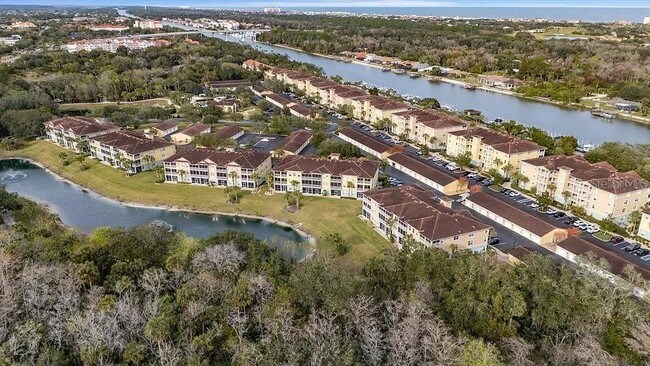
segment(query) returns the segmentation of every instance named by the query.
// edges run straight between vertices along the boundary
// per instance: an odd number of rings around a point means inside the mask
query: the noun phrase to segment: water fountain
[[[10,169],[4,172],[3,172],[1,177],[0,178],[0,182],[7,184],[14,183],[18,182],[27,178],[27,174],[23,172],[19,171],[16,171],[12,169]]]

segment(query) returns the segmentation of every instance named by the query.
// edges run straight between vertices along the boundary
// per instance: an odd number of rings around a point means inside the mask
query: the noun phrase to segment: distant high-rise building
[[[650,16],[646,16],[644,19],[643,24],[647,25],[650,24]]]
[[[281,8],[277,7],[267,7],[269,8],[264,8],[264,13],[268,13],[275,14],[281,13]]]

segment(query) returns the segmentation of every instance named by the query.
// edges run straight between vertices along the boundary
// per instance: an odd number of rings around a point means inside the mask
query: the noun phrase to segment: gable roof
[[[462,136],[467,139],[471,139],[474,137],[481,139],[482,143],[492,147],[496,150],[510,154],[538,150],[545,150],[545,147],[539,145],[531,141],[498,132],[485,128],[475,128],[465,130],[450,132],[452,134],[458,136]]]
[[[272,93],[265,96],[265,97],[274,101],[284,106],[286,106],[294,102],[291,101],[291,100],[277,93]]]
[[[457,127],[466,127],[468,123],[455,116],[453,116],[439,111],[418,109],[411,109],[411,110],[395,113],[394,114],[395,116],[407,118],[414,118],[417,122],[434,129],[440,128]]]
[[[252,150],[240,151],[227,151],[208,148],[195,148],[180,152],[166,159],[165,162],[175,162],[179,160],[183,160],[193,164],[204,163],[206,164],[213,163],[219,166],[224,166],[230,164],[236,164],[244,168],[251,169],[255,169],[270,157],[270,154],[258,152]]]
[[[106,134],[91,138],[91,140],[97,141],[104,145],[111,146],[124,151],[129,154],[137,154],[164,147],[173,146],[173,144],[165,140],[157,138],[149,138],[139,133],[122,131],[116,131]]]
[[[435,192],[428,190],[424,190],[416,186],[408,185],[406,186],[372,190],[364,193],[365,196],[375,201],[382,207],[396,216],[401,220],[419,231],[421,235],[432,240],[443,239],[466,233],[489,229],[489,225],[483,223],[477,219],[468,210],[455,210],[445,207],[435,199]]]
[[[151,127],[151,128],[164,132],[177,126],[178,124],[175,122],[171,120],[167,120],[167,121],[162,122],[155,125]]]
[[[443,186],[445,186],[451,183],[458,181],[458,178],[441,170],[434,168],[421,159],[410,156],[403,153],[396,153],[388,157],[388,159],[408,168],[409,169]]]
[[[541,237],[559,228],[523,210],[509,203],[482,192],[477,192],[470,195],[466,200],[473,202],[489,211],[490,211],[519,226]]]
[[[239,127],[235,126],[227,126],[220,129],[214,133],[215,136],[219,138],[232,138],[243,131],[243,129]]]
[[[283,158],[273,169],[275,171],[284,171],[288,170],[295,171],[300,171],[304,173],[314,173],[329,174],[334,176],[349,175],[365,178],[373,178],[377,173],[379,166],[379,162],[365,159],[329,159],[312,156],[291,155]]]
[[[380,141],[368,135],[361,132],[350,127],[347,127],[340,131],[339,130],[339,135],[343,135],[359,143],[380,154],[385,152],[389,150],[392,146],[382,141]]]
[[[179,132],[180,133],[188,136],[193,137],[197,136],[211,128],[209,125],[201,123],[196,123],[191,125],[185,129]]]
[[[624,274],[624,268],[627,266],[631,266],[646,279],[650,279],[650,270],[642,267],[613,252],[606,250],[579,237],[572,236],[558,243],[556,245],[578,256],[588,253],[593,253],[597,258],[606,260],[609,264],[611,268],[608,270],[612,273],[624,278],[626,278]]]
[[[119,129],[117,126],[110,124],[104,124],[97,121],[96,119],[87,117],[63,117],[57,119],[51,120],[45,123],[46,125],[56,129],[60,129],[66,131],[70,131],[76,135],[84,135]]]
[[[283,150],[288,151],[293,153],[297,153],[301,146],[303,146],[306,142],[310,140],[312,136],[312,132],[304,129],[293,131],[293,132],[284,139],[277,148],[277,150]]]
[[[625,193],[642,189],[650,188],[650,183],[634,171],[624,172],[619,172],[607,162],[590,163],[583,157],[579,155],[568,156],[560,155],[555,155],[551,156],[525,160],[524,162],[532,165],[545,168],[550,171],[553,171],[561,168],[570,170],[570,175],[578,179],[589,182],[594,187],[616,194]]]

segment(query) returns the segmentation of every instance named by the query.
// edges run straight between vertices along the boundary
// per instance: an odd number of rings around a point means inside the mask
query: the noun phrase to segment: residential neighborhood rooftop
[[[347,127],[342,130],[338,133],[356,141],[365,146],[379,153],[385,152],[392,148],[392,146],[388,144],[378,140],[370,136],[349,127]]]
[[[273,169],[276,171],[300,171],[304,173],[314,173],[329,174],[335,176],[347,175],[356,176],[364,178],[373,178],[377,173],[379,166],[379,162],[374,160],[358,159],[330,159],[311,156],[290,155],[283,158]]]
[[[92,138],[92,140],[100,142],[101,144],[114,147],[124,151],[129,154],[137,154],[169,146],[173,144],[165,140],[157,138],[149,138],[140,133],[121,131],[117,131]]]
[[[179,132],[187,136],[194,137],[199,135],[210,128],[210,126],[206,124],[200,123],[196,123]]]
[[[623,278],[628,278],[625,274],[624,268],[630,266],[637,272],[646,279],[650,279],[650,271],[628,260],[624,257],[603,249],[598,246],[578,237],[572,236],[556,244],[568,251],[578,256],[591,253],[598,259],[604,259],[611,266],[607,270]]]
[[[540,167],[544,167],[548,170],[552,171],[560,168],[570,170],[570,175],[581,180],[586,181],[598,188],[613,193],[617,194],[629,192],[650,187],[650,183],[634,171],[624,172],[619,172],[612,166],[606,162],[592,163],[588,162],[583,156],[577,155],[570,156],[560,155],[554,155],[526,160],[523,162]]]
[[[462,136],[468,139],[475,137],[480,138],[483,144],[491,146],[496,150],[510,154],[536,150],[545,150],[545,148],[531,141],[505,134],[497,132],[493,130],[485,128],[475,128],[471,129],[450,132],[451,135]]]
[[[49,127],[73,132],[75,135],[82,136],[95,133],[117,129],[118,127],[114,125],[100,122],[93,118],[85,117],[64,117],[52,120],[45,123]]]
[[[163,132],[175,127],[178,125],[175,121],[169,120],[162,122],[157,124],[151,127],[155,129]]]
[[[475,203],[480,206],[529,231],[536,235],[543,236],[559,228],[550,224],[543,220],[532,215],[518,207],[509,203],[482,192],[471,193],[467,200]]]
[[[236,164],[243,168],[254,169],[270,157],[270,154],[251,150],[239,151],[228,151],[209,148],[193,148],[177,153],[164,160],[167,162],[186,161],[191,164],[208,163],[213,163],[220,166],[224,166],[230,164]]]
[[[232,138],[243,131],[243,129],[237,126],[226,126],[214,132],[214,135],[218,138]]]
[[[388,157],[388,159],[397,163],[443,186],[445,186],[453,182],[458,181],[458,178],[441,170],[435,168],[420,159],[401,153],[396,153]]]
[[[388,188],[368,191],[363,194],[377,202],[382,207],[395,215],[405,222],[417,229],[424,236],[432,240],[442,239],[465,233],[488,229],[490,226],[483,223],[477,219],[467,210],[455,210],[445,207],[436,200],[434,192],[409,185],[408,186]]]
[[[303,129],[294,131],[284,139],[280,144],[277,149],[291,152],[295,153],[312,137],[313,133],[310,131]]]
[[[413,118],[425,125],[432,128],[442,128],[460,126],[466,126],[467,123],[459,118],[445,113],[432,110],[427,110],[415,108],[407,111],[399,112],[395,113],[395,115],[407,118]]]

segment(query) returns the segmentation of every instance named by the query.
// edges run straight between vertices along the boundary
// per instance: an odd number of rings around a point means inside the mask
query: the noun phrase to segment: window
[[[475,234],[473,233],[471,233],[467,236],[470,237],[474,237]]]
[[[469,240],[467,244],[469,246],[473,245],[473,241],[471,240]]]
[[[458,240],[459,239],[459,235],[455,235],[453,238],[453,240]]]

